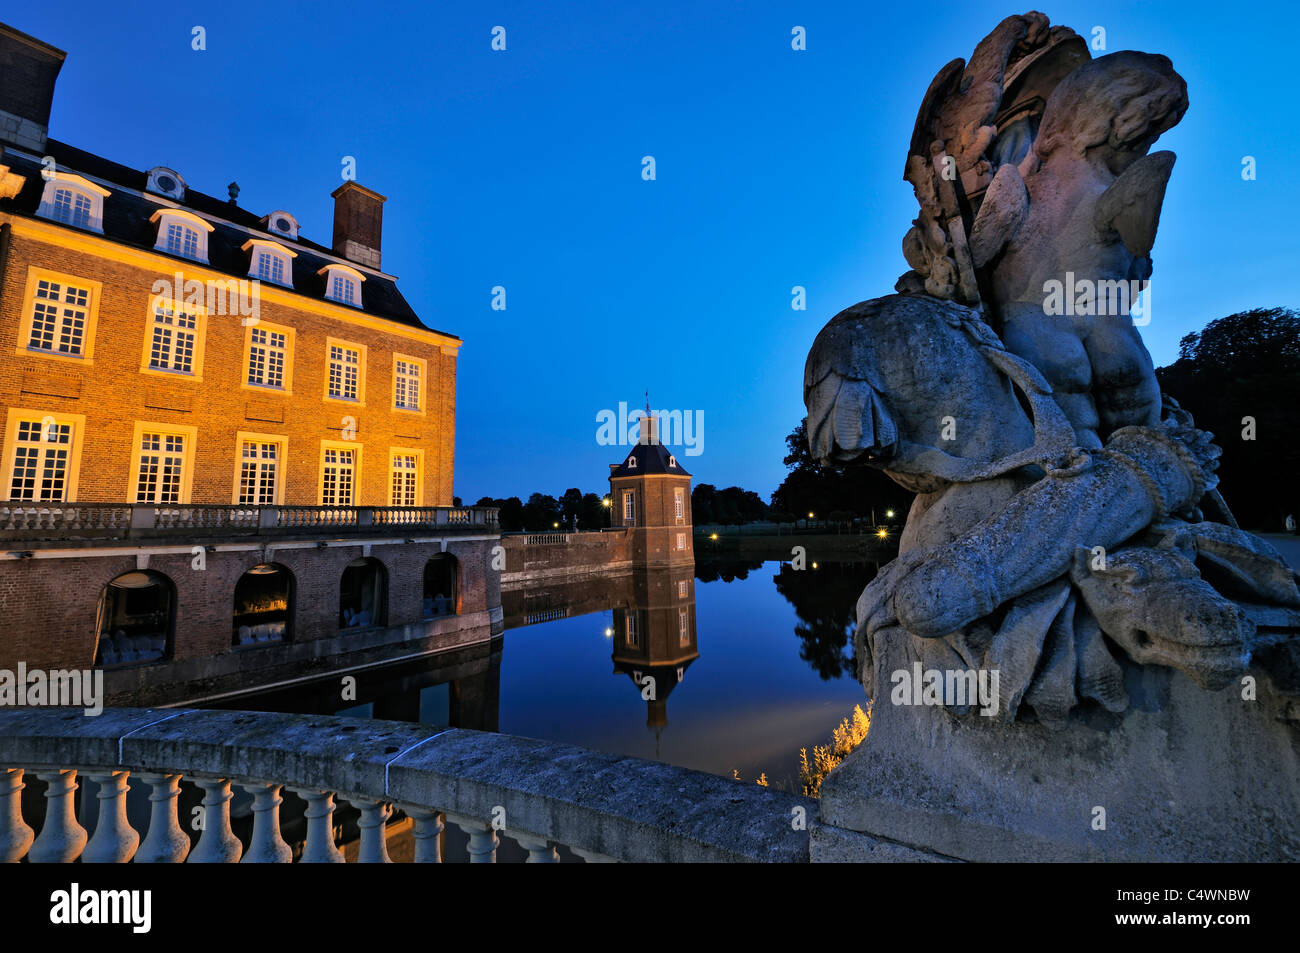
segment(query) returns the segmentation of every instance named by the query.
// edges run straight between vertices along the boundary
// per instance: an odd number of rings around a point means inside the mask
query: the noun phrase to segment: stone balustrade
[[[282,790],[290,789],[307,802],[301,862],[342,863],[333,823],[337,797],[360,810],[357,862],[388,863],[385,827],[395,809],[412,818],[415,862],[441,862],[443,825],[453,823],[468,835],[469,862],[495,863],[501,836],[511,838],[528,852],[528,862],[556,863],[558,844],[586,860],[640,862],[725,861],[807,862],[817,803],[806,798],[655,762],[509,735],[367,719],[214,710],[106,708],[99,717],[86,717],[80,709],[0,709],[0,860],[35,862],[289,862],[292,852],[282,835],[279,817]],[[194,846],[177,818],[178,790],[182,776],[203,790],[203,830]],[[21,796],[27,772],[46,782],[44,817],[38,834],[22,815]],[[146,832],[136,832],[127,821],[126,797],[131,779],[149,786],[150,816]],[[232,784],[252,796],[253,830],[246,846],[231,830]],[[98,808],[92,834],[79,821],[73,803],[82,776],[93,780]]]
[[[84,539],[122,540],[180,535],[186,536],[231,535],[266,536],[321,533],[381,533],[421,531],[460,532],[475,530],[496,533],[499,529],[497,507],[370,507],[203,505],[169,505],[98,503],[0,504],[0,541]]]

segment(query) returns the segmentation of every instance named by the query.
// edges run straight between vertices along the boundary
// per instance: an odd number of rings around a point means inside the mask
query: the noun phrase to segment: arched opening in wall
[[[456,558],[450,554],[440,553],[427,560],[423,575],[423,615],[426,619],[458,614],[460,610],[460,597],[458,589],[458,564]]]
[[[290,640],[294,589],[294,578],[290,570],[283,565],[271,563],[254,566],[243,574],[236,583],[233,602],[232,645],[237,647],[282,642]]]
[[[165,575],[154,571],[138,570],[120,575],[108,583],[101,594],[97,610],[97,641],[95,666],[115,667],[145,664],[170,658],[172,654],[176,596],[174,583]]]
[[[386,624],[386,569],[377,559],[366,557],[356,559],[349,563],[343,572],[340,585],[340,628],[364,627]]]

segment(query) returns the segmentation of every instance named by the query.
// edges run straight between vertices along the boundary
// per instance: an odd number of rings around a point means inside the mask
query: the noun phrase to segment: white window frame
[[[196,449],[197,427],[163,423],[136,421],[134,428],[127,496],[128,502],[146,505],[165,506],[188,505],[191,501],[192,480]],[[176,500],[158,500],[163,483],[161,471],[158,476],[151,499],[140,499],[142,461],[145,455],[156,452],[161,455],[167,455],[166,442],[167,437],[182,437]],[[145,434],[156,434],[163,438],[157,451],[143,448]]]
[[[197,215],[183,210],[171,208],[163,208],[154,212],[149,221],[157,225],[157,236],[154,250],[201,263],[208,264],[208,235],[215,229],[212,225]],[[191,256],[170,249],[168,238],[170,226],[178,226],[195,232],[196,244],[195,254]]]
[[[423,506],[424,454],[422,450],[402,447],[391,447],[389,457],[389,506]],[[411,468],[404,467],[399,470],[398,461],[406,458],[414,459],[414,490],[412,502],[406,502],[399,499],[397,480],[399,472],[404,473],[410,472]]]
[[[639,648],[639,626],[637,610],[630,608],[625,613],[625,643],[628,648]]]
[[[325,284],[324,298],[347,307],[362,309],[362,284],[365,280],[365,275],[353,268],[339,264],[328,264],[321,268],[316,274],[323,276]],[[335,294],[335,279],[346,282],[352,288],[353,300],[349,301]]]
[[[393,409],[407,414],[426,415],[425,396],[427,390],[427,363],[424,359],[401,353],[394,353],[393,376]],[[410,369],[415,369],[415,406],[399,403],[399,386],[404,380],[409,384],[411,376]],[[404,374],[401,370],[401,364],[406,364],[409,370]],[[405,390],[409,393],[410,388],[406,386]]]
[[[361,445],[354,441],[323,441],[321,443],[319,462],[318,497],[322,506],[346,507],[359,505],[358,501],[360,484],[361,452]],[[345,502],[337,497],[337,483],[332,498],[326,481],[327,469],[332,466],[341,467],[340,461],[330,461],[331,452],[348,452],[352,454],[350,467],[351,479],[349,499]]]
[[[143,373],[202,381],[202,376],[207,317],[205,310],[166,295],[158,295],[151,300],[146,319],[146,329],[141,367]],[[176,369],[174,365],[182,335],[193,335],[193,341],[188,370]],[[169,356],[168,367],[155,366],[153,362],[155,341],[166,338]],[[187,328],[175,322],[177,316],[175,310],[193,319],[193,328]],[[172,313],[173,324],[159,320],[159,311]]]
[[[684,525],[684,490],[680,486],[674,489],[674,511],[676,523],[679,525]]]
[[[683,551],[686,549],[686,534],[680,532],[676,534],[677,551]]]
[[[365,406],[366,369],[368,354],[368,346],[332,337],[327,337],[326,346],[326,365],[324,379],[324,399],[354,406]],[[333,348],[356,352],[357,358],[356,397],[336,396],[331,390],[331,368],[334,362]],[[340,360],[342,369],[340,376],[340,382],[346,384],[346,369],[348,361]]]
[[[690,645],[690,632],[688,609],[682,606],[679,610],[679,647],[685,647]]]
[[[21,504],[52,503],[70,503],[76,501],[83,432],[85,427],[85,415],[55,413],[38,409],[10,408],[7,414],[3,446],[3,459],[5,487],[3,491],[4,498]],[[41,499],[35,492],[31,501],[11,497],[19,448],[36,444],[42,449],[39,458],[41,465],[36,475],[38,483],[42,480],[47,451],[65,446],[60,440],[50,441],[47,437],[50,426],[57,427],[69,426],[70,431],[63,477],[63,493],[59,499]],[[22,441],[18,439],[24,423],[37,425],[37,432],[41,434],[40,441]]]
[[[36,212],[36,216],[102,235],[103,201],[111,192],[79,175],[70,173],[42,171],[45,182],[40,203]],[[60,218],[57,205],[57,193],[64,190],[70,192],[74,198],[81,197],[90,204],[86,222],[82,224]]]
[[[236,434],[235,447],[235,468],[232,501],[234,505],[251,506],[282,505],[283,499],[287,460],[287,437],[280,435],[240,431]],[[260,447],[275,446],[274,477],[271,502],[264,502],[255,498],[260,495],[261,474],[264,469],[264,458],[254,458],[255,478],[253,500],[242,500],[244,486],[245,458],[244,453],[246,444],[254,444]]]
[[[292,394],[292,375],[295,332],[293,328],[260,321],[248,327],[245,338],[241,384],[243,388],[263,392]],[[272,355],[282,351],[281,374],[281,383],[277,385],[252,381],[254,349],[264,352],[263,365],[263,377],[268,379]],[[283,347],[272,343],[271,335],[281,335],[284,340]],[[260,335],[267,338],[265,343],[257,341]]]
[[[634,525],[636,517],[635,495],[633,490],[623,490],[623,517],[624,525]]]
[[[23,356],[39,355],[43,357],[83,364],[92,364],[98,309],[102,286],[99,282],[88,281],[75,276],[29,267],[19,337],[14,353]],[[38,305],[54,308],[54,350],[31,346]],[[56,348],[74,319],[69,310],[84,311],[80,316],[82,324],[79,351],[61,351]],[[85,305],[66,301],[68,288],[74,288],[86,295]],[[60,285],[59,298],[41,297],[43,283],[47,287],[54,285]]]
[[[261,239],[250,239],[241,246],[241,250],[250,253],[248,276],[280,287],[293,288],[292,259],[297,257],[297,253],[277,243]],[[281,263],[283,270],[283,279],[278,281],[271,277],[266,277],[261,274],[260,266],[263,255]]]

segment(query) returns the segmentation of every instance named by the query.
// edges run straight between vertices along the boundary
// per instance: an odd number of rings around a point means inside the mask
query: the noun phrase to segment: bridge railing
[[[497,507],[398,507],[286,505],[266,506],[203,504],[29,503],[0,503],[0,540],[127,539],[168,536],[247,535],[260,536],[323,533],[371,533],[424,531],[459,532],[478,530],[497,533],[499,527]]]
[[[555,862],[557,844],[590,861],[807,861],[816,801],[665,764],[515,736],[367,719],[212,710],[107,708],[96,718],[70,708],[0,709],[0,861],[59,862],[289,862],[293,852],[280,833],[281,791],[291,789],[308,803],[301,862],[342,862],[332,822],[337,796],[360,810],[358,861],[388,862],[385,825],[396,807],[412,818],[416,862],[442,862],[440,833],[448,821],[468,833],[470,862],[495,862],[500,834],[526,848],[529,862]],[[177,817],[178,784],[183,776],[203,790],[203,830],[193,848]],[[151,817],[146,830],[137,832],[127,821],[126,797],[131,778],[151,786]],[[233,833],[229,819],[232,783],[253,796],[253,826],[246,845]],[[21,796],[26,771],[47,783],[39,834],[22,815]],[[92,834],[79,823],[73,803],[81,774],[96,782],[98,810]]]

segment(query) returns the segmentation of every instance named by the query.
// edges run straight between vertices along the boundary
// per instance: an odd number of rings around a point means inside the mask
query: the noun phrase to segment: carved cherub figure
[[[998,167],[971,228],[970,249],[973,264],[986,278],[988,311],[1008,349],[1036,366],[1051,385],[1083,448],[1098,448],[1111,431],[1127,425],[1153,426],[1160,419],[1161,401],[1152,361],[1128,312],[1131,295],[1151,274],[1150,254],[1174,157],[1172,152],[1146,153],[1158,136],[1179,121],[1187,108],[1186,85],[1165,56],[1122,51],[1085,63],[1066,75],[1049,95],[1030,153],[1018,164]],[[1048,290],[1055,281],[1056,290],[1078,288],[1082,297],[1060,310]]]

